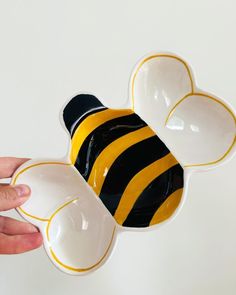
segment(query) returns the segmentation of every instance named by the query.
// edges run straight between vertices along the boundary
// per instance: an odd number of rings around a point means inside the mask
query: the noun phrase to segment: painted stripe
[[[123,224],[130,212],[135,203],[140,195],[151,182],[160,175],[178,163],[171,153],[169,153],[164,157],[154,162],[145,168],[135,175],[129,183],[124,192],[122,196],[119,204],[115,213],[114,217],[119,224]]]
[[[114,141],[123,136],[129,133],[139,129],[148,125],[145,122],[141,120],[139,116],[135,114],[130,114],[132,115],[124,116],[110,120],[106,122],[98,127],[92,132],[87,137],[83,143],[78,154],[75,165],[76,168],[86,180],[89,178],[89,175],[96,159],[105,148]]]
[[[77,156],[82,145],[87,136],[95,129],[102,124],[112,119],[131,114],[134,112],[131,110],[119,110],[107,109],[100,112],[87,117],[79,126],[75,132],[71,142],[71,162],[74,164],[77,158]]]
[[[99,196],[102,187],[106,176],[109,170],[113,163],[117,158],[122,153],[128,148],[133,145],[156,134],[151,129],[147,126],[140,129],[123,136],[120,138],[114,141],[108,146],[104,149],[102,153],[99,155],[94,164],[88,180],[89,185],[90,185],[98,196]]]
[[[136,174],[147,166],[159,159],[163,157],[169,153],[168,149],[162,141],[155,135],[133,145],[126,150],[115,160],[110,169],[106,177],[99,196],[102,201],[111,214],[114,215],[117,208],[122,195],[125,189],[130,181]]]
[[[153,180],[145,189],[140,195],[136,201],[125,221],[123,222],[123,226],[134,227],[148,227],[152,218],[156,211],[164,202],[170,195],[178,189],[183,188],[183,179],[184,175],[183,172],[183,168],[178,164],[177,164]]]
[[[183,193],[183,189],[181,188],[172,193],[157,210],[153,216],[151,220],[149,226],[154,225],[163,222],[163,221],[168,219],[174,212],[179,205]]]
[[[106,107],[100,107],[98,108],[92,109],[85,113],[79,117],[78,118],[72,126],[71,129],[71,136],[72,138],[74,134],[79,125],[89,116],[91,115],[107,109]]]
[[[96,109],[100,107],[103,107],[103,105],[95,96],[87,94],[81,94],[76,96],[69,101],[65,107],[63,111],[63,117],[65,124],[66,127],[70,133],[72,133],[71,132],[76,121],[84,114],[92,109]]]

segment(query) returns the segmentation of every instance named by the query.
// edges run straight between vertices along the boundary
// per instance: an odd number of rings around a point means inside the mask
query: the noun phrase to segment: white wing
[[[183,166],[208,167],[217,164],[227,158],[235,152],[235,145],[236,123],[235,114],[231,107],[222,100],[197,89],[194,82],[193,76],[189,67],[182,59],[176,56],[167,54],[154,54],[142,60],[137,66],[132,76],[130,84],[130,93],[132,106],[135,112],[141,116],[156,132]]]

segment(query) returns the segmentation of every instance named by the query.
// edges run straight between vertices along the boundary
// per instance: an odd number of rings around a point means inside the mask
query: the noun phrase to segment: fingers
[[[42,243],[42,235],[38,232],[37,228],[30,224],[12,219],[12,218],[0,216],[0,254],[15,254],[24,252],[32,250],[39,247]],[[18,185],[14,186],[6,185],[0,185],[0,211],[8,210],[14,208],[18,207],[24,203],[28,199],[30,195],[30,188],[25,185]],[[0,178],[7,178],[12,176],[12,175],[18,167],[28,160],[28,159],[21,158],[5,157],[6,158],[0,157]]]
[[[42,243],[42,235],[38,232],[37,228],[30,224],[25,222],[18,221],[8,217],[0,216],[0,254],[15,254],[25,252],[39,247]]]
[[[36,227],[29,223],[16,220],[9,217],[0,216],[0,233],[2,233],[10,235],[25,234],[38,232],[38,230]]]
[[[35,233],[19,235],[15,235],[13,236],[0,233],[0,254],[16,254],[21,253],[35,249],[41,246],[42,244],[42,237],[40,233]]]
[[[0,157],[0,168],[1,166],[0,173],[0,178],[6,178],[11,177],[15,170],[21,165],[29,159],[25,158],[6,157]]]
[[[0,189],[0,211],[3,211],[18,207],[21,205],[29,198],[30,194],[30,189],[28,186],[24,185],[20,185],[12,186],[9,185],[5,186],[1,186]]]

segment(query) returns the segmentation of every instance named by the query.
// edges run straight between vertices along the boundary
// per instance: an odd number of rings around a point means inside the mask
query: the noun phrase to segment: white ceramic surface
[[[174,214],[167,221],[171,221],[179,211],[185,199],[190,175],[192,172],[216,167],[231,158],[235,152],[235,136],[236,128],[234,110],[222,100],[199,90],[195,85],[192,72],[184,61],[175,55],[165,54],[153,54],[142,59],[133,72],[130,83],[130,105],[138,115],[149,124],[156,133],[168,147],[183,167],[185,172],[184,194],[180,205]],[[94,270],[106,261],[114,245],[117,232],[124,230],[145,230],[143,229],[132,229],[119,226],[108,211],[88,185],[70,163],[69,162],[69,154],[64,160],[31,160],[18,169],[13,177],[12,183],[26,183],[32,188],[32,196],[18,211],[25,219],[38,226],[44,237],[44,246],[50,258],[57,267],[70,274],[83,274]],[[158,228],[158,224],[148,228]]]
[[[115,222],[113,218],[100,201],[95,197],[93,192],[73,166],[59,162],[48,162],[47,160],[35,161],[31,160],[21,166],[19,170],[15,173],[14,181],[20,183],[26,183],[31,187],[32,193],[31,201],[25,203],[18,211],[23,217],[34,224],[39,227],[43,235],[45,248],[49,256],[56,266],[64,271],[74,274],[78,273],[82,274],[91,269],[96,269],[96,267],[104,262],[113,247],[115,238]]]
[[[135,111],[155,130],[158,135],[165,143],[183,166],[192,166],[209,168],[218,164],[228,156],[233,154],[235,150],[235,127],[236,121],[234,112],[231,107],[223,100],[201,90],[196,85],[192,71],[185,61],[176,56],[168,54],[153,54],[141,60],[135,69],[130,82],[130,95],[132,104]]]

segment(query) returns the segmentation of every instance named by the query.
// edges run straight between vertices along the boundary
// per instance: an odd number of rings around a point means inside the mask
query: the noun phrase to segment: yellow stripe
[[[92,114],[85,119],[78,127],[75,132],[72,138],[72,144],[71,142],[72,147],[71,152],[71,162],[74,164],[76,161],[77,156],[82,145],[84,141],[91,132],[102,124],[112,119],[113,119],[127,115],[134,113],[133,112],[133,111],[128,109],[122,110],[107,109],[94,114]]]
[[[170,217],[174,212],[179,205],[182,196],[183,190],[182,188],[177,190],[168,197],[165,201],[157,210],[153,216],[151,220],[149,226],[154,225],[162,222]]]
[[[171,153],[168,153],[166,156],[154,162],[143,169],[133,177],[127,186],[122,196],[119,204],[116,210],[114,217],[119,224],[123,224],[139,196],[148,185],[157,177],[178,163]]]
[[[146,126],[123,136],[114,141],[103,150],[96,160],[94,164],[88,180],[89,185],[91,186],[97,195],[99,195],[106,176],[108,171],[115,160],[118,156],[128,148],[133,145],[143,140],[155,135],[155,133],[149,128],[151,127]],[[136,159],[139,160],[141,159]]]

